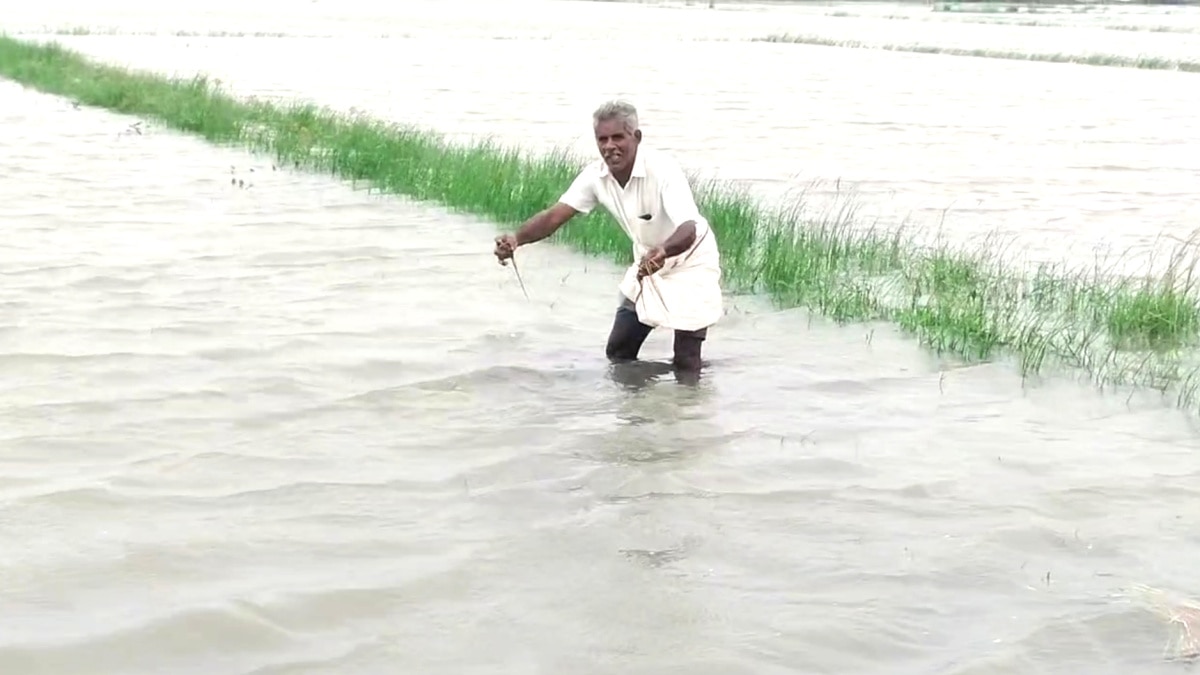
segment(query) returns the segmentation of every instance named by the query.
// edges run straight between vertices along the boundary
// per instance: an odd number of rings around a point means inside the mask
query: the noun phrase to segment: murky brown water
[[[1178,673],[1160,657],[1171,631],[1122,592],[1140,582],[1195,596],[1197,432],[1191,419],[1152,397],[1097,392],[1064,378],[1022,384],[1010,363],[965,367],[935,359],[888,326],[844,327],[740,297],[706,347],[713,366],[694,389],[646,369],[610,369],[601,356],[620,269],[558,248],[532,247],[520,262],[531,301],[489,254],[493,225],[392,197],[370,196],[323,177],[272,170],[269,160],[210,146],[103,112],[83,110],[0,81],[0,193],[8,233],[0,248],[0,598],[0,673],[732,673]],[[647,11],[675,12],[671,32],[717,30],[754,12],[709,13],[567,2],[534,15],[459,12],[468,30],[552,35],[543,41],[465,39],[434,4],[415,3],[425,14],[368,20],[327,3],[276,14],[245,4],[209,7],[192,19],[164,5],[76,11],[72,23],[173,25],[228,30],[297,29],[319,11],[346,15],[341,24],[422,36],[388,41],[91,37],[64,41],[97,56],[171,71],[205,67],[240,91],[306,97],[463,133],[487,130],[532,143],[582,142],[591,106],[617,93],[642,103],[649,133],[694,165],[777,191],[791,171],[858,182],[885,207],[983,198],[985,203],[946,219],[957,236],[1001,225],[1056,256],[1060,241],[1137,242],[1187,224],[1196,207],[1185,198],[1199,173],[1193,75],[684,40],[644,41]],[[626,71],[605,58],[609,39],[631,25],[634,42],[656,58]],[[666,358],[669,335],[651,337],[646,357]]]

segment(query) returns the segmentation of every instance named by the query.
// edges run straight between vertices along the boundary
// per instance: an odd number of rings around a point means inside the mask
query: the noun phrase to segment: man
[[[723,315],[720,259],[715,234],[697,208],[687,177],[677,163],[661,152],[641,147],[642,135],[635,106],[621,100],[602,104],[593,114],[594,135],[601,158],[585,167],[557,202],[531,217],[513,234],[503,234],[495,239],[495,255],[504,266],[517,247],[547,238],[577,214],[590,212],[598,203],[607,209],[631,238],[635,259],[619,285],[621,297],[606,348],[606,357],[615,362],[636,360],[642,345],[654,327],[674,329],[674,367],[694,373],[701,369],[701,347],[708,330]]]

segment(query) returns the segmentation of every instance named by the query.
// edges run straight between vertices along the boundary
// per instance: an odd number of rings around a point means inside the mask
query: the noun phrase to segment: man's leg
[[[701,357],[702,346],[707,334],[707,327],[694,331],[682,331],[676,330],[674,334],[674,356],[673,363],[677,369],[697,374],[701,369],[702,362]]]
[[[622,295],[622,300],[617,309],[606,348],[606,356],[612,361],[631,361],[636,360],[643,344],[653,328],[641,323],[638,319],[634,304]]]

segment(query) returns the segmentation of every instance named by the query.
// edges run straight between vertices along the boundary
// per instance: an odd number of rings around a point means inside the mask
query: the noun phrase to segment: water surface
[[[304,99],[439,129],[456,137],[490,136],[538,149],[565,145],[590,154],[588,117],[600,100],[618,95],[639,104],[648,140],[675,152],[688,167],[702,174],[747,183],[768,200],[807,194],[818,210],[850,200],[858,205],[861,222],[886,227],[909,226],[922,238],[983,247],[988,236],[1000,235],[1015,258],[1092,266],[1099,254],[1116,270],[1138,273],[1148,270],[1146,254],[1166,252],[1193,233],[1200,215],[1192,194],[1200,179],[1200,91],[1197,74],[783,44],[748,43],[745,38],[790,30],[864,38],[872,31],[892,30],[891,43],[920,31],[941,31],[935,45],[971,39],[963,26],[942,23],[829,17],[803,7],[715,10],[599,2],[441,3],[419,1],[400,8],[314,3],[284,16],[253,3],[207,4],[194,17],[160,6],[119,15],[114,8],[79,11],[73,24],[122,30],[262,31],[329,36],[316,38],[253,38],[112,35],[52,36],[71,47],[111,62],[176,74],[207,73],[238,94]],[[1133,39],[1140,54],[1199,37],[1068,28],[1110,46]],[[1008,48],[1052,37],[1057,28],[982,26],[1012,33]],[[611,58],[632,49],[645,64],[633,69],[613,68]],[[28,7],[11,25],[45,25],[49,18]]]
[[[530,299],[490,255],[493,224],[390,196],[369,195],[324,177],[273,169],[269,159],[234,152],[0,82],[0,197],[9,220],[0,252],[0,359],[6,383],[0,403],[0,672],[29,673],[672,673],[1175,673],[1162,657],[1169,627],[1124,594],[1135,583],[1195,595],[1197,435],[1192,419],[1151,395],[1097,391],[1064,377],[1022,382],[1011,362],[967,366],[933,356],[886,325],[836,327],[800,311],[775,311],[756,298],[735,298],[705,348],[712,365],[694,387],[654,367],[610,369],[601,356],[621,269],[557,248],[538,245],[518,254]],[[797,164],[813,175],[854,177],[867,193],[905,192],[916,201],[985,196],[989,204],[946,221],[958,236],[1002,222],[1050,255],[1064,242],[1141,241],[1185,218],[1195,125],[1177,75],[834,50],[662,40],[653,64],[630,74],[595,57],[600,36],[550,17],[523,25],[560,36],[539,42],[468,40],[432,13],[445,34],[397,41],[84,36],[67,42],[96,56],[167,71],[205,68],[239,91],[304,97],[467,134],[489,129],[531,143],[579,139],[596,99],[619,92],[642,103],[649,134],[696,165],[773,190]],[[253,31],[268,11],[245,2],[188,18],[160,3],[106,21],[197,23]],[[653,362],[669,357],[670,335],[654,334],[644,353]],[[595,17],[634,16],[645,8],[583,9]],[[278,17],[289,29],[315,8]],[[1146,123],[1146,108],[1176,124]],[[1125,173],[1086,166],[1118,161]]]

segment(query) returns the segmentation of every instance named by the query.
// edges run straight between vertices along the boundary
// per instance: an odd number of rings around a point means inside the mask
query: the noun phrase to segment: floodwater
[[[1174,630],[1129,593],[1139,583],[1194,597],[1200,439],[1193,419],[1154,396],[1091,389],[1062,375],[1023,383],[1011,362],[966,366],[934,357],[888,325],[833,327],[826,320],[735,296],[705,349],[712,364],[698,384],[680,383],[652,363],[613,370],[601,356],[621,269],[553,246],[534,246],[518,254],[528,301],[512,272],[490,257],[493,224],[391,196],[370,195],[327,177],[273,169],[271,162],[0,82],[0,195],[7,233],[0,254],[0,674],[597,673],[1177,673],[1185,666],[1163,659]],[[103,35],[60,38],[95,57],[166,71],[208,70],[239,92],[306,98],[463,134],[487,131],[521,143],[581,143],[593,104],[614,93],[642,102],[648,133],[696,167],[778,191],[793,171],[857,184],[880,204],[983,200],[938,222],[959,237],[996,225],[1027,238],[1031,252],[1060,255],[1062,242],[1143,243],[1191,223],[1197,165],[1196,75],[689,39],[773,15],[589,3],[514,4],[503,22],[479,4],[452,13],[421,2],[381,9],[320,2],[278,16],[276,30],[336,34],[342,25],[316,22],[321,13],[409,38],[223,38]],[[272,23],[263,5],[241,1],[204,9],[128,3],[74,9],[71,24],[254,32]],[[62,23],[61,2],[22,7],[13,24]],[[644,353],[654,363],[669,357],[670,335],[654,334]],[[626,44],[646,57],[631,67],[609,55]],[[502,37],[541,33],[546,40],[478,40],[487,29]],[[652,42],[654,16],[681,17]]]
[[[66,12],[63,0],[48,0],[5,16],[3,27],[16,32],[82,27],[98,34],[50,36],[100,59],[182,75],[205,72],[238,94],[312,99],[341,110],[355,109],[464,136],[491,135],[532,148],[563,146],[590,153],[588,117],[600,99],[625,96],[639,104],[648,139],[676,153],[686,166],[707,175],[746,183],[769,200],[806,193],[818,213],[854,201],[864,222],[890,228],[903,224],[923,236],[978,247],[1000,235],[1013,254],[1037,262],[1093,265],[1098,254],[1112,257],[1115,270],[1144,273],[1149,253],[1168,251],[1200,225],[1200,204],[1193,198],[1200,174],[1200,73],[747,42],[772,33],[812,34],[869,42],[1075,53],[1120,53],[1200,60],[1200,35],[1106,30],[1094,27],[1030,27],[827,16],[837,5],[708,8],[563,1],[481,2],[414,0],[394,8],[358,1],[305,3],[283,14],[268,3],[216,0],[188,8],[130,0]],[[1162,24],[1196,22],[1195,15],[1163,14]],[[309,37],[206,37],[263,33]]]

